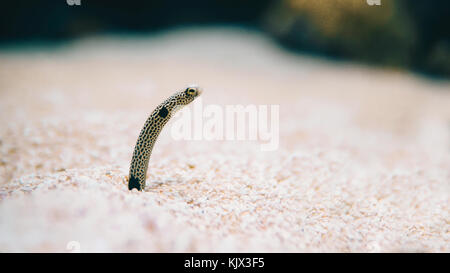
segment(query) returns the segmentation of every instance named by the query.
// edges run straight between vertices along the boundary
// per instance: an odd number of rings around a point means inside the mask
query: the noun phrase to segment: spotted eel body
[[[130,168],[128,186],[129,190],[135,188],[142,191],[145,187],[146,175],[150,156],[155,142],[163,127],[177,110],[193,101],[197,97],[201,94],[201,88],[194,86],[189,86],[183,91],[177,92],[162,103],[151,113],[141,131],[135,146]]]

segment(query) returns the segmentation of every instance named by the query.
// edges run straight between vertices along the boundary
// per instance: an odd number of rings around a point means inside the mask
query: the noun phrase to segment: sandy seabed
[[[92,37],[49,48],[0,51],[0,252],[67,252],[79,250],[83,252],[373,252],[450,252],[450,132],[450,85],[448,81],[435,81],[400,71],[372,68],[350,63],[339,63],[286,52],[261,35],[236,29],[176,30],[153,37]],[[202,104],[235,105],[280,105],[280,145],[276,151],[262,153],[259,141],[175,141],[171,136],[171,120],[159,138],[150,161],[146,192],[128,191],[126,181],[130,160],[136,139],[149,113],[168,96],[193,81],[203,86]]]

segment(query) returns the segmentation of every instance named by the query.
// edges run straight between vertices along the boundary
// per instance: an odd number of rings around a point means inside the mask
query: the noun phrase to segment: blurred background
[[[254,29],[264,32],[280,44],[294,51],[305,52],[340,59],[347,59],[379,65],[402,68],[446,78],[450,75],[450,2],[445,0],[428,1],[424,0],[411,1],[403,0],[381,0],[381,6],[369,5],[366,0],[193,0],[152,0],[122,1],[118,0],[106,1],[80,0],[80,5],[76,5],[77,0],[47,0],[35,1],[19,0],[2,3],[0,22],[0,42],[4,47],[32,42],[62,42],[72,39],[95,34],[110,33],[144,34],[182,26],[219,25],[231,25]]]
[[[380,0],[381,6],[368,5],[366,0],[200,0],[111,1],[74,0],[2,1],[0,12],[0,252],[66,252],[70,242],[80,242],[82,251],[207,252],[450,252],[449,220],[450,208],[450,85],[449,0]],[[159,137],[150,158],[146,192],[128,191],[127,184],[131,156],[140,131],[150,112],[166,98],[195,82],[204,89],[203,95],[187,108],[195,109],[197,103],[224,107],[228,105],[279,105],[279,149],[267,153],[260,150],[262,141],[175,141],[171,136],[171,119]]]

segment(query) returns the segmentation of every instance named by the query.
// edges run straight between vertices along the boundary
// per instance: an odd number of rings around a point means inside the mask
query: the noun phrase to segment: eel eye
[[[185,92],[187,95],[191,95],[191,96],[195,95],[196,91],[194,88],[187,88]]]

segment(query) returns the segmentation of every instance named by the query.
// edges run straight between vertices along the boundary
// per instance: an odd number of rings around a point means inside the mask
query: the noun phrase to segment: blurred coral
[[[446,19],[438,14],[434,23],[426,25],[429,21],[414,15],[413,11],[418,8],[416,3],[411,3],[400,0],[392,1],[381,1],[381,6],[372,6],[361,0],[319,0],[315,1],[301,0],[284,0],[275,3],[270,11],[266,15],[264,21],[265,28],[285,45],[291,48],[310,51],[331,56],[343,57],[391,66],[414,67],[439,73],[448,74],[450,66],[450,60],[441,57],[450,55],[448,45],[448,39],[437,31],[435,37],[423,37],[421,29],[444,28],[440,21]],[[423,48],[431,40],[439,41],[442,45],[430,48]],[[433,11],[443,6],[443,10],[450,5],[436,1]],[[420,52],[422,47],[426,52]],[[418,56],[425,55],[424,59]],[[427,14],[421,14],[423,18]]]

